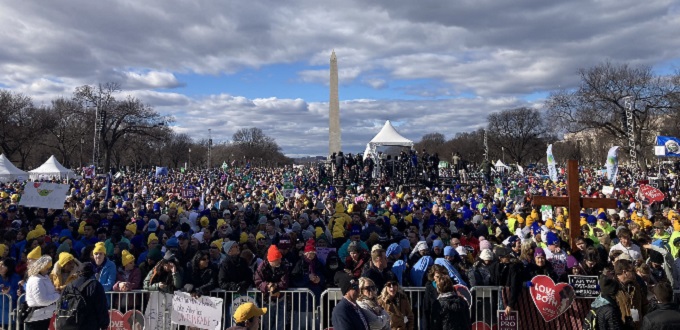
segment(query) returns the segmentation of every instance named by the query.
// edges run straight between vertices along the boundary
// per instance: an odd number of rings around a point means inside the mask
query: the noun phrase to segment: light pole
[[[82,170],[82,162],[83,150],[84,142],[85,142],[83,134],[81,134],[80,143],[80,154],[79,159],[80,167]]]

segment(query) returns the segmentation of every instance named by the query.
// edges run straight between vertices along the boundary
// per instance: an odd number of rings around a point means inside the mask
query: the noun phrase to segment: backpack
[[[583,322],[582,327],[583,330],[596,330],[598,329],[597,320],[597,315],[595,310],[591,309],[586,316]]]
[[[89,279],[78,287],[70,285],[65,288],[61,296],[57,302],[56,321],[56,328],[61,330],[78,329],[79,325],[86,316],[88,310],[86,302],[82,292],[94,279]]]

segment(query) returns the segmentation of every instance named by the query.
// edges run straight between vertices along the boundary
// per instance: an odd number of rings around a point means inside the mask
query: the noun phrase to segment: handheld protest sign
[[[532,285],[530,289],[531,297],[536,307],[546,322],[550,322],[559,316],[571,307],[575,297],[574,289],[568,283],[561,283],[555,284],[550,277],[543,275],[539,275],[534,277],[531,281]]]
[[[600,293],[599,284],[599,280],[597,276],[589,276],[569,275],[569,284],[573,287],[575,294],[575,298],[596,298]]]

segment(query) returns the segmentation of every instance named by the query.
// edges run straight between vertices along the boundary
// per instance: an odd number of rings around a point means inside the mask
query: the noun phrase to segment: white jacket
[[[26,301],[29,307],[41,307],[50,305],[56,302],[60,298],[60,294],[56,290],[51,280],[47,276],[41,275],[36,275],[28,278],[26,286]]]

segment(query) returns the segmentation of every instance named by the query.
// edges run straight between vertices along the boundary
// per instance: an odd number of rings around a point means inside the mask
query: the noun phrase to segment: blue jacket
[[[107,258],[101,270],[99,277],[99,281],[102,285],[104,287],[104,291],[109,292],[107,291],[112,291],[113,286],[116,281],[117,272],[116,268],[115,263]]]
[[[368,330],[362,321],[360,316],[357,314],[362,312],[361,308],[355,309],[350,302],[346,298],[342,298],[338,304],[333,308],[332,316],[332,320],[333,329],[338,330]]]

